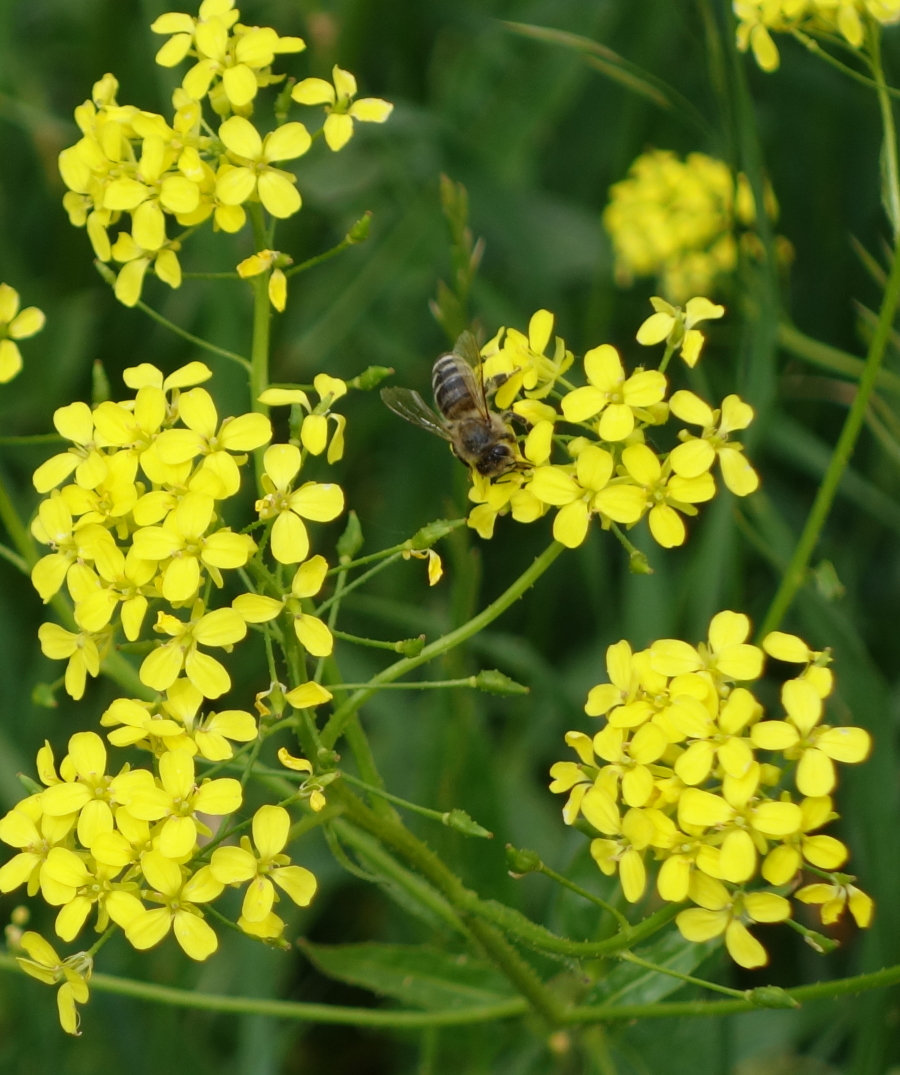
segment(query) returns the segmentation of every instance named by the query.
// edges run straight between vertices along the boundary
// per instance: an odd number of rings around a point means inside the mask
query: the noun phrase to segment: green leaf
[[[581,1003],[588,1004],[644,1004],[659,1001],[683,987],[685,983],[668,975],[627,963],[620,963],[607,976],[597,983],[592,991]],[[689,975],[721,945],[719,940],[702,943],[686,941],[677,930],[673,930],[650,945],[635,952],[640,957],[657,965]]]
[[[330,977],[362,987],[413,1006],[432,1010],[462,1008],[500,1003],[512,995],[509,985],[488,965],[465,954],[456,955],[425,947],[370,943],[330,946],[312,944],[304,940],[297,944],[318,970]]]
[[[558,45],[580,53],[587,64],[624,88],[648,100],[660,108],[678,115],[708,135],[711,131],[709,123],[691,102],[663,80],[624,58],[608,47],[585,36],[553,28],[509,21],[505,21],[501,24],[513,32],[545,43]]]

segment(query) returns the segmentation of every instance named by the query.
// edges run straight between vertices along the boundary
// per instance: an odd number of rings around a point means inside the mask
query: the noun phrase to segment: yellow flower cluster
[[[653,150],[639,156],[631,166],[628,177],[610,187],[610,200],[603,214],[603,222],[613,245],[616,279],[621,286],[629,286],[635,277],[656,276],[662,294],[673,302],[682,302],[690,296],[712,292],[719,276],[732,272],[737,264],[737,246],[734,232],[738,223],[749,227],[755,218],[754,198],[743,175],[736,181],[727,164],[700,153],[692,153],[683,161],[670,151]],[[775,215],[774,198],[769,213]]]
[[[50,551],[33,566],[32,582],[46,603],[65,585],[73,601],[77,633],[49,622],[38,633],[45,656],[66,661],[65,687],[76,700],[84,694],[86,675],[96,676],[119,626],[128,642],[138,641],[151,601],[165,601],[174,611],[159,611],[154,631],[164,637],[140,665],[140,679],[155,691],[176,692],[165,704],[182,737],[192,725],[202,698],[216,699],[231,689],[228,671],[204,648],[230,648],[245,637],[248,624],[270,619],[287,603],[296,608],[297,637],[317,655],[332,642],[326,626],[314,616],[303,613],[298,602],[319,592],[328,566],[321,555],[305,562],[311,544],[302,518],[329,522],[344,510],[343,492],[336,484],[307,482],[292,492],[291,484],[302,467],[304,453],[293,443],[273,445],[266,451],[265,462],[271,494],[258,504],[262,521],[273,519],[271,549],[279,563],[300,563],[290,594],[282,602],[248,593],[236,598],[231,606],[208,610],[211,587],[223,587],[223,571],[242,569],[258,549],[252,537],[222,525],[222,502],[240,492],[240,467],[248,462],[247,454],[271,440],[270,420],[259,411],[220,420],[211,395],[198,385],[212,376],[207,366],[195,361],[166,377],[149,363],[125,370],[124,378],[136,397],[121,402],[105,401],[93,409],[79,402],[56,410],[53,424],[73,446],[43,463],[33,475],[36,489],[50,495],[41,502],[31,532]],[[330,413],[331,402],[347,391],[344,382],[322,375],[315,380],[323,400],[303,422],[319,421],[304,439],[323,452],[330,418],[337,426],[330,445],[343,447],[344,417]],[[261,397],[272,402],[296,402],[302,391],[271,389]],[[138,727],[154,719],[136,702],[137,711],[116,722]],[[163,742],[176,733],[156,730]],[[187,609],[187,620],[172,613]]]
[[[587,384],[576,388],[562,377],[574,359],[558,337],[552,359],[545,356],[553,328],[553,315],[542,309],[532,317],[527,337],[511,329],[484,348],[484,379],[503,378],[495,402],[529,425],[518,467],[493,482],[474,473],[470,499],[476,503],[467,523],[486,539],[492,536],[497,516],[509,512],[518,522],[533,522],[555,507],[553,537],[571,549],[584,543],[592,517],[605,529],[620,524],[630,528],[647,515],[652,537],[666,549],[683,544],[688,534],[682,517],[697,515],[697,504],[713,499],[717,486],[710,470],[718,459],[725,485],[739,497],[755,491],[760,480],[731,434],[747,427],[755,416],[751,407],[732,394],[715,411],[691,392],[677,391],[667,403],[668,382],[662,371],[639,368],[629,375],[617,350],[606,343],[586,352],[583,363]],[[654,298],[657,312],[643,324],[637,338],[642,344],[668,343],[664,363],[679,345],[686,362],[696,363],[704,339],[695,324],[724,315],[724,308],[694,297],[684,311]],[[669,452],[658,452],[648,441],[647,429],[664,425],[672,415],[701,430],[697,433],[684,429],[677,435],[681,442]],[[567,454],[564,462],[552,461],[556,446]],[[552,391],[559,401],[558,409],[546,400]],[[576,429],[575,433],[558,433],[559,424]]]
[[[751,49],[758,64],[764,71],[775,71],[780,63],[780,55],[770,32],[795,32],[840,34],[848,44],[857,49],[864,45],[866,20],[871,19],[883,24],[900,22],[900,0],[734,0],[734,11],[739,21],[737,29],[737,45],[742,52]]]
[[[221,895],[225,887],[248,884],[238,925],[248,934],[267,939],[280,937],[285,923],[272,911],[277,898],[273,882],[299,906],[307,906],[316,891],[315,876],[282,853],[289,836],[290,816],[282,806],[262,806],[251,819],[255,854],[246,839],[241,848],[221,846],[206,854],[198,844],[198,837],[213,837],[205,818],[224,819],[242,806],[242,785],[233,777],[198,781],[190,752],[175,748],[160,757],[158,777],[148,769],[124,767],[115,775],[107,773],[107,754],[101,738],[93,732],[78,732],[70,738],[68,751],[57,770],[49,743],[38,752],[37,770],[45,789],[21,801],[0,820],[0,839],[18,851],[0,870],[0,892],[9,893],[23,885],[58,910],[54,930],[64,942],[73,942],[95,909],[98,933],[114,922],[137,950],[151,948],[172,931],[182,949],[194,960],[205,960],[218,948],[216,933],[204,918],[203,907]],[[86,1003],[91,960],[82,952],[61,962],[45,940],[33,934],[25,934],[21,942],[31,961],[21,960],[24,970],[49,983],[65,980],[59,998],[62,1024],[71,1034],[77,1031],[74,1003]]]
[[[271,67],[277,56],[306,48],[300,37],[280,37],[273,28],[241,25],[233,0],[203,0],[197,18],[173,11],[160,16],[151,27],[154,32],[170,36],[157,55],[157,62],[170,68],[190,56],[195,62],[172,97],[174,115],[170,124],[162,115],[117,103],[118,80],[109,73],[94,85],[91,98],[74,110],[82,138],[59,155],[60,172],[68,190],[62,201],[74,226],[86,226],[97,259],[121,263],[114,290],[120,301],[131,307],[139,300],[148,268],[174,289],[181,285],[182,271],[178,255],[183,241],[196,228],[212,218],[214,228],[237,233],[248,219],[245,206],[262,207],[276,219],[288,218],[302,208],[295,175],[279,165],[305,155],[313,139],[302,122],[283,122],[265,134],[249,120],[259,88],[283,81],[284,75],[273,75]],[[374,98],[353,102],[357,84],[350,73],[335,67],[335,86],[320,79],[306,79],[293,88],[294,101],[326,105],[325,140],[336,151],[352,136],[354,121],[385,122],[393,106]],[[274,306],[284,309],[283,273],[270,290]],[[203,117],[203,100],[208,99],[219,123],[216,131]],[[179,237],[169,234],[170,217],[185,230]],[[108,229],[121,225],[125,213],[130,220],[113,239]]]
[[[35,306],[20,310],[20,298],[18,292],[4,282],[0,286],[0,384],[9,383],[20,371],[23,364],[21,354],[16,341],[28,338],[38,333],[45,325],[45,314]]]
[[[862,728],[823,725],[824,706],[835,685],[828,652],[814,652],[798,636],[771,632],[758,647],[748,643],[750,623],[746,616],[726,610],[712,619],[707,641],[696,646],[666,638],[635,654],[624,640],[607,649],[608,682],[589,692],[585,713],[606,719],[603,729],[592,737],[574,730],[565,737],[580,759],[554,764],[551,791],[569,794],[563,813],[567,825],[582,817],[596,833],[590,852],[605,875],[618,874],[625,898],[636,903],[647,889],[647,852],[660,864],[655,885],[662,900],[696,904],[676,917],[682,936],[697,943],[722,935],[733,960],[748,969],[766,964],[768,955],[746,924],[786,921],[791,915],[790,894],[803,902],[821,904],[824,923],[834,922],[847,903],[859,926],[869,925],[873,901],[851,883],[855,878],[835,873],[849,857],[844,843],[819,831],[835,817],[831,795],[836,785],[835,762],[858,763],[866,759],[872,743]],[[746,685],[762,677],[765,654],[803,669],[780,686],[784,718],[766,720],[763,706]],[[826,881],[800,886],[801,870],[823,876]],[[760,876],[771,888],[747,890]]]
[[[230,777],[200,780],[196,761],[226,762],[234,756],[234,743],[249,744],[260,736],[255,716],[238,709],[204,712],[206,700],[220,697],[232,688],[229,673],[207,648],[230,650],[249,630],[286,610],[302,649],[317,658],[331,653],[333,638],[326,624],[303,606],[324,584],[328,566],[322,555],[311,556],[305,521],[331,521],[344,510],[343,493],[337,484],[309,482],[291,488],[307,457],[326,452],[332,461],[343,451],[344,419],[330,408],[348,390],[345,382],[322,374],[315,379],[316,407],[300,389],[267,389],[261,397],[271,405],[293,404],[306,413],[296,442],[266,448],[264,485],[271,490],[257,505],[268,549],[278,563],[298,565],[288,592],[280,598],[245,592],[223,607],[209,608],[211,594],[223,586],[223,571],[236,570],[262,554],[251,536],[222,525],[222,502],[238,493],[247,454],[271,440],[270,421],[259,411],[220,420],[211,396],[200,384],[211,376],[206,366],[195,361],[166,377],[149,363],[128,369],[123,376],[135,398],[90,407],[79,402],[57,410],[53,423],[73,446],[39,466],[33,481],[43,499],[31,530],[50,550],[34,567],[31,579],[46,603],[65,585],[74,605],[77,633],[47,622],[38,631],[45,656],[67,660],[65,687],[77,700],[121,631],[129,643],[139,640],[150,606],[161,603],[154,630],[159,636],[138,669],[141,682],[158,694],[154,701],[117,697],[100,718],[113,748],[139,747],[155,757],[154,769],[129,766],[108,773],[106,747],[96,732],[75,733],[57,771],[49,743],[38,752],[37,771],[44,789],[24,799],[0,821],[0,839],[19,852],[0,869],[0,893],[25,885],[59,910],[54,929],[65,942],[74,941],[95,906],[98,932],[115,922],[137,949],[150,948],[173,930],[180,946],[194,959],[205,959],[218,947],[202,908],[229,886],[247,885],[239,927],[268,942],[280,938],[285,923],[273,912],[277,886],[303,907],[315,894],[315,877],[285,856],[291,818],[282,806],[262,806],[252,819],[252,840],[204,852],[201,845],[214,836],[206,821],[231,817],[242,805],[241,783]],[[60,983],[59,1012],[64,1029],[77,1033],[76,1003],[87,1002],[91,958],[82,952],[63,960],[37,934],[24,934],[22,968],[47,983]],[[312,680],[289,690],[273,683],[293,708],[318,707],[333,696]],[[315,811],[325,806],[319,780],[297,790]],[[310,763],[285,755],[285,766],[311,773]]]

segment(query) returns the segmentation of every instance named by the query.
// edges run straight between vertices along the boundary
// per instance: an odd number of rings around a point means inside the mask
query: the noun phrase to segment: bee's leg
[[[508,409],[500,414],[501,419],[507,424],[516,423],[525,427],[531,426],[527,419],[510,409]]]
[[[489,397],[493,395],[509,378],[512,375],[508,373],[498,373],[488,379],[484,383],[484,387],[485,395]]]

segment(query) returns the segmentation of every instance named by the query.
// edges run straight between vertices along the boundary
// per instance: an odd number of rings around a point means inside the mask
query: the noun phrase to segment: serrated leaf
[[[685,985],[679,979],[624,962],[614,968],[605,978],[598,982],[582,1003],[587,1004],[603,1003],[608,1005],[653,1003],[668,996]],[[652,944],[635,952],[640,957],[659,966],[685,974],[690,974],[722,944],[720,940],[698,943],[686,941],[677,930],[670,932]]]
[[[513,995],[507,983],[489,965],[464,954],[455,955],[426,947],[370,943],[330,946],[313,944],[303,941],[300,948],[315,966],[329,977],[353,984],[413,1006],[430,1010],[464,1008],[501,1003]]]

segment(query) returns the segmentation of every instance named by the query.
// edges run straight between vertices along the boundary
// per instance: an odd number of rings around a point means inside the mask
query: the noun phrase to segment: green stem
[[[900,297],[900,242],[895,249],[889,278],[857,393],[846,420],[792,558],[759,632],[760,639],[778,627],[805,579],[807,569],[842,478],[865,420],[867,408],[883,359]]]
[[[29,570],[36,563],[39,557],[33,538],[21,521],[17,510],[7,490],[2,478],[0,478],[0,518],[18,552]]]
[[[421,816],[437,821],[449,827],[459,829],[458,825],[453,823],[454,815],[460,816],[462,811],[440,811],[427,808],[389,793],[381,787],[373,786],[341,770],[341,777],[351,784]],[[465,815],[469,822],[464,829],[468,834],[491,838],[493,834],[487,830],[473,822]]]
[[[342,587],[339,593],[337,592],[331,597],[321,603],[316,610],[316,614],[320,616],[336,602],[340,601],[349,593],[363,585],[373,577],[398,560],[402,558],[402,552],[396,552],[381,561],[364,573]]]
[[[180,337],[209,352],[226,358],[238,364],[249,372],[251,367],[249,362],[244,357],[213,344],[188,332],[153,309],[141,300],[134,305],[154,320]]]
[[[389,853],[379,841],[366,832],[343,820],[336,820],[333,826],[345,844],[350,845],[361,859],[380,875],[399,887],[425,909],[455,932],[468,937],[469,931],[449,903],[427,882],[418,875],[408,870]]]
[[[719,1001],[667,1002],[643,1005],[587,1006],[572,1008],[566,1015],[566,1022],[577,1024],[650,1018],[718,1016],[757,1010],[765,1005],[751,999]],[[895,965],[875,972],[793,988],[785,991],[786,997],[798,1003],[850,995],[870,990],[888,987],[900,983],[900,965]]]
[[[665,372],[676,349],[676,344],[667,342],[666,348],[658,369],[660,373],[665,373]]]
[[[353,570],[361,566],[381,560],[410,548],[409,539],[392,547],[387,548],[341,565],[331,569],[326,573],[326,577],[330,577],[344,572]]]
[[[303,272],[316,266],[328,260],[344,251],[356,243],[348,237],[345,237],[342,241],[328,251],[313,257],[286,270],[285,271],[285,276],[290,277]]]
[[[222,272],[185,272],[181,275],[183,279],[198,279],[211,280],[232,279],[237,280],[241,279],[240,275],[234,271],[224,271]]]
[[[252,410],[268,415],[268,406],[259,402],[259,397],[268,385],[269,377],[269,358],[271,315],[271,308],[268,295],[269,270],[250,279],[253,292],[253,320],[250,374],[250,393]],[[265,231],[261,207],[257,205],[249,207],[257,249],[265,249]],[[263,449],[255,452],[255,468],[258,486],[262,494],[261,478],[263,473]]]
[[[370,689],[375,690],[398,690],[402,689],[413,690],[439,689],[463,687],[478,688],[477,676],[473,676],[443,681],[424,681],[401,683],[378,683],[373,685],[372,681],[364,683],[353,683],[329,684],[329,690],[333,691],[356,690]]]
[[[402,652],[403,642],[393,642],[366,638],[349,634],[338,630],[332,627],[331,632],[335,638],[368,648],[372,648],[390,651],[395,653]],[[0,555],[3,555],[2,547],[0,547]]]
[[[369,686],[355,693],[335,710],[322,733],[323,745],[332,749],[352,716],[377,690],[378,685],[395,681],[413,669],[443,654],[476,634],[497,618],[521,597],[553,563],[565,547],[554,541],[514,583],[499,597],[480,613],[453,631],[425,647],[417,657],[401,659],[374,676]]]
[[[895,244],[900,240],[900,175],[898,171],[897,140],[892,103],[884,75],[881,59],[881,25],[873,18],[869,18],[869,49],[871,65],[876,85],[882,121],[884,137],[882,153],[882,166],[884,174],[886,210],[892,226]]]
[[[8,436],[0,437],[0,446],[24,446],[40,444],[63,443],[67,439],[56,433],[49,433],[47,434],[40,434],[16,436]]]
[[[653,963],[635,955],[629,951],[618,953],[619,959],[658,973],[672,977],[681,981],[743,1000],[747,998],[745,993],[662,966]]]
[[[870,89],[878,89],[878,84],[873,80],[843,63],[822,48],[820,44],[811,37],[796,29],[792,29],[791,33],[794,38],[812,53],[849,77]],[[893,96],[900,96],[900,91],[892,87],[885,87],[886,92]]]
[[[549,867],[542,862],[539,871],[557,883],[600,907],[615,918],[622,929],[630,929],[631,925],[625,916],[617,909],[606,901],[578,885]]]
[[[540,1015],[552,1025],[560,1023],[561,1011],[554,997],[547,992],[533,968],[525,962],[487,918],[476,913],[480,901],[476,894],[466,889],[462,882],[425,843],[413,835],[396,817],[386,817],[369,808],[346,787],[335,786],[335,792],[347,809],[347,818],[405,857],[430,883],[434,885],[460,914],[471,932],[491,959]]]
[[[95,942],[86,953],[91,958],[95,957],[97,953],[111,937],[115,933],[118,928],[117,923],[112,923],[105,931]]]
[[[228,996],[174,988],[98,973],[91,976],[90,985],[92,990],[183,1008],[240,1014],[253,1014],[312,1023],[363,1026],[382,1028],[420,1028],[432,1026],[453,1026],[487,1022],[527,1014],[527,1004],[522,998],[514,998],[497,1004],[432,1012],[400,1011],[345,1007],[270,999]],[[0,970],[21,972],[15,957],[0,954]]]
[[[0,557],[6,560],[26,576],[30,576],[30,570],[28,565],[23,558],[3,544],[0,544]]]
[[[778,325],[778,344],[787,351],[815,365],[833,372],[842,374],[855,380],[861,379],[867,366],[864,360],[807,336],[792,325],[783,322]],[[876,383],[878,387],[900,394],[900,377],[887,370],[880,369],[877,374]]]

